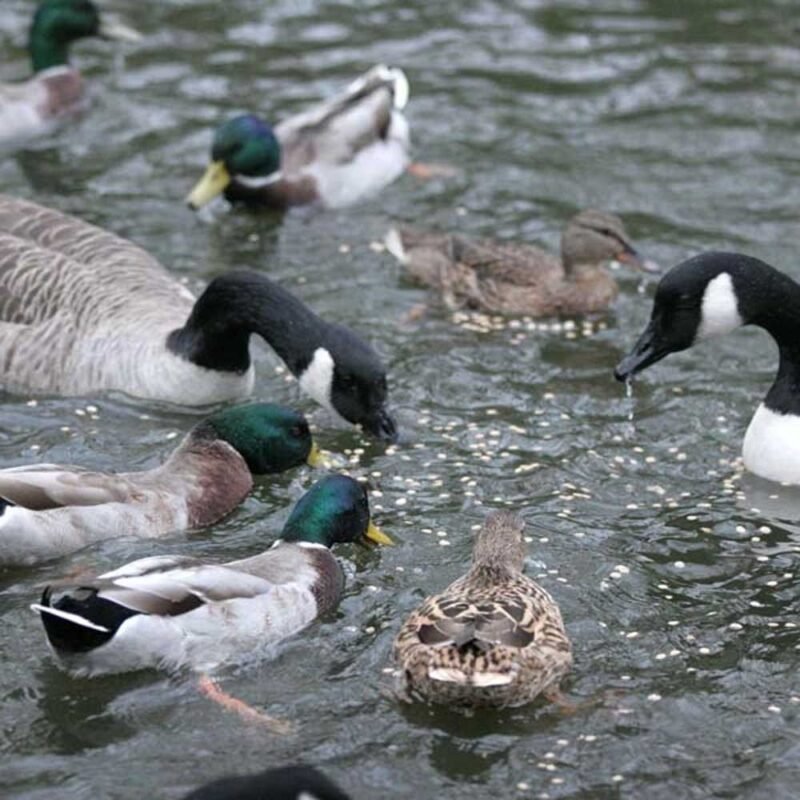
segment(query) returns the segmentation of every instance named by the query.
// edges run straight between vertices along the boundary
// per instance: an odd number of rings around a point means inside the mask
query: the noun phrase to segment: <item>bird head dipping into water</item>
[[[214,279],[196,303],[186,324],[169,335],[168,346],[173,352],[203,367],[243,372],[250,367],[249,338],[256,331],[268,342],[298,380],[301,389],[320,404],[350,423],[360,424],[366,433],[388,441],[396,441],[397,435],[396,424],[386,407],[388,391],[385,369],[378,355],[368,343],[347,327],[322,320],[292,294],[260,274],[244,270],[233,270]]]
[[[259,403],[225,409],[213,415],[195,428],[195,435],[199,437],[218,438],[228,442],[243,458],[253,475],[263,475],[285,471],[304,462],[316,467],[323,463],[323,458],[311,436],[308,423],[302,414],[291,409],[273,404]]]
[[[318,481],[296,504],[282,531],[281,540],[288,542],[306,542],[323,545],[329,549],[335,544],[356,542],[392,545],[393,541],[371,521],[367,490],[363,485],[345,475],[330,475]]]

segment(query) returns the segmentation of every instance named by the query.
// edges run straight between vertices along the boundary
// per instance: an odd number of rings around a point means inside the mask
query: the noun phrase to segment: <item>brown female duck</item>
[[[606,268],[609,262],[618,261],[649,272],[658,270],[655,265],[639,256],[618,216],[606,212],[589,209],[580,212],[568,222],[561,235],[561,259],[531,244],[469,239],[455,234],[421,232],[405,229],[389,231],[387,248],[404,265],[409,276],[421,283],[439,291],[449,308],[466,308],[493,313],[523,314],[538,317],[544,316],[586,314],[605,310],[617,296],[617,284]]]
[[[401,693],[408,699],[415,696],[427,701],[451,705],[509,707],[532,702],[540,693],[551,699],[559,699],[559,682],[572,665],[571,647],[557,604],[546,591],[522,573],[525,556],[522,521],[509,511],[489,514],[475,541],[472,569],[439,594],[429,597],[408,618],[394,642],[394,657],[400,668]]]

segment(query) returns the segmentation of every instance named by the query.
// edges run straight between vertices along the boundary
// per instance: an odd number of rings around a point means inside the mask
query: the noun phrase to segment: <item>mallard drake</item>
[[[737,253],[707,252],[678,264],[662,278],[656,290],[650,321],[631,351],[616,367],[615,375],[619,381],[629,381],[638,373],[672,353],[684,350],[703,340],[730,332],[743,325],[757,325],[771,334],[779,347],[779,366],[774,382],[750,422],[743,443],[743,465],[752,473],[768,480],[800,485],[800,327],[800,285],[790,277],[758,259]]]
[[[253,484],[252,476],[280,472],[305,463],[317,465],[321,459],[302,413],[271,404],[255,404],[224,409],[195,426],[164,464],[150,470],[126,473],[100,473],[73,466],[42,464],[0,470],[0,565],[27,565],[72,552],[95,541],[122,536],[158,537],[169,533],[212,524],[231,512],[249,493]]]
[[[32,606],[41,616],[49,643],[63,668],[76,676],[90,676],[149,668],[177,669],[185,666],[203,670],[291,636],[337,605],[343,593],[345,579],[341,566],[329,549],[334,544],[368,539],[383,545],[392,541],[371,522],[367,493],[363,486],[345,475],[332,475],[319,480],[296,504],[277,542],[269,550],[252,557],[222,564],[206,563],[187,556],[161,556],[140,559],[108,572],[51,602],[51,588],[45,589],[40,603]]]
[[[399,681],[403,695],[408,699],[416,696],[428,702],[467,706],[511,707],[531,702],[540,694],[554,698],[558,695],[559,683],[572,665],[571,647],[557,604],[546,591],[522,573],[525,556],[522,520],[510,512],[494,512],[487,517],[476,538],[471,569],[439,594],[429,597],[405,622],[394,642],[394,658],[400,670]]]
[[[410,229],[392,229],[387,236],[387,248],[401,263],[411,278],[442,293],[445,303],[452,308],[467,308],[492,313],[523,314],[533,316],[584,314],[605,310],[617,295],[617,284],[605,267],[609,262],[616,261],[648,271],[657,271],[655,264],[640,257],[633,246],[620,218],[610,213],[590,209],[581,211],[568,222],[561,235],[561,259],[533,245],[489,240],[473,240],[459,235],[420,232]]]
[[[409,90],[407,79],[401,70],[378,65],[355,80],[340,94],[302,113],[284,120],[273,129],[253,114],[240,115],[225,122],[215,132],[211,152],[211,165],[186,199],[190,207],[198,209],[222,192],[229,201],[278,208],[315,203],[330,207],[346,206],[379,191],[400,176],[409,162],[409,127],[401,112],[408,100]]]
[[[44,0],[36,11],[30,31],[28,47],[30,53],[34,75],[26,82],[15,84],[0,84],[0,144],[4,145],[48,133],[65,119],[83,110],[85,103],[84,85],[79,71],[69,64],[69,46],[80,38],[95,36],[126,41],[137,41],[140,37],[137,32],[119,23],[101,18],[97,7],[89,0]]]
[[[2,384],[8,389],[71,395],[117,390],[134,397],[192,406],[201,406],[245,397],[252,392],[254,375],[249,352],[249,338],[254,332],[265,338],[311,398],[369,433],[389,440],[397,437],[394,421],[385,409],[387,389],[385,368],[376,352],[349,328],[323,321],[292,294],[258,272],[237,269],[215,278],[197,299],[142,248],[84,222],[28,202],[0,195],[0,361],[3,365]]]
[[[266,770],[254,775],[227,777],[212,782],[188,794],[183,800],[350,800],[349,796],[318,770],[306,765],[296,765]]]

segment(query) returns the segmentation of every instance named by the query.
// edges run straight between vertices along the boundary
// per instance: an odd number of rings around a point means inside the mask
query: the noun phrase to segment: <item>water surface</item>
[[[290,287],[322,314],[366,332],[391,366],[391,390],[405,439],[390,452],[313,412],[322,446],[345,453],[354,474],[369,478],[376,517],[400,542],[393,550],[342,552],[351,565],[347,594],[338,612],[263,658],[222,672],[226,690],[296,724],[297,735],[278,739],[215,708],[194,691],[190,676],[137,675],[78,682],[57,672],[29,606],[46,582],[78,568],[105,569],[157,551],[231,559],[271,543],[292,502],[314,478],[308,470],[264,481],[236,514],[209,530],[160,542],[114,541],[35,569],[0,575],[0,794],[25,800],[171,798],[227,771],[253,771],[303,758],[324,768],[357,798],[795,798],[800,774],[798,578],[800,502],[772,514],[763,505],[775,488],[743,496],[735,462],[747,423],[776,366],[774,347],[762,332],[747,330],[670,358],[638,380],[631,399],[610,373],[647,320],[653,284],[620,272],[622,294],[613,311],[585,326],[459,322],[436,305],[416,323],[405,316],[428,295],[403,281],[399,267],[376,246],[391,223],[418,221],[467,233],[525,239],[556,248],[560,226],[578,207],[601,206],[620,213],[643,252],[668,266],[703,248],[742,249],[798,276],[800,73],[794,4],[644,0],[358,3],[179,0],[157,3],[109,0],[106,5],[148,37],[115,56],[103,42],[82,42],[74,55],[92,82],[93,111],[60,136],[0,162],[0,189],[77,214],[138,242],[194,287],[233,267],[258,268]],[[474,525],[498,506],[520,510],[531,538],[529,570],[559,601],[574,645],[575,671],[565,687],[578,701],[606,700],[568,717],[545,706],[471,717],[399,705],[384,696],[391,640],[405,613],[467,567]],[[418,158],[460,166],[460,176],[423,185],[408,177],[359,208],[327,214],[255,215],[223,209],[197,219],[180,203],[205,163],[211,127],[226,115],[248,109],[275,120],[339,88],[378,60],[404,67],[412,84],[410,119]],[[100,468],[144,468],[160,462],[194,420],[105,398],[40,398],[0,397],[0,459],[3,465],[55,460]],[[6,0],[0,12],[1,78],[24,76],[29,2]],[[314,411],[278,371],[274,356],[257,347],[257,395]]]

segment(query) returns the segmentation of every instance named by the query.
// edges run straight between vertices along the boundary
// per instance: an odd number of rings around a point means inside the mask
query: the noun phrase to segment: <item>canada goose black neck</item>
[[[774,381],[764,400],[765,407],[780,413],[800,415],[800,285],[790,277],[762,262],[752,259],[755,264],[741,275],[734,277],[745,323],[760,326],[770,333],[779,348],[779,367]]]
[[[195,304],[185,326],[169,333],[166,344],[170,351],[198,366],[217,371],[243,373],[250,367],[249,338],[253,332],[263,337],[299,381],[301,389],[318,402],[352,424],[360,424],[367,433],[389,441],[397,440],[396,424],[385,408],[388,391],[384,366],[377,354],[362,338],[348,328],[322,320],[293,295],[262,275],[249,271],[233,271],[213,280]]]
[[[324,338],[326,324],[292,294],[264,276],[251,271],[239,270],[215,278],[197,301],[184,327],[174,331],[168,337],[168,349],[200,366],[218,371],[245,372],[250,366],[249,341],[251,333],[257,333],[265,339],[296,376],[311,361],[315,349]]]

